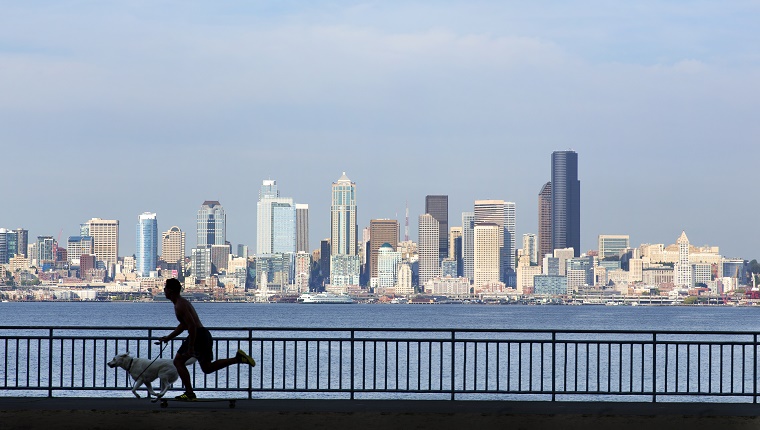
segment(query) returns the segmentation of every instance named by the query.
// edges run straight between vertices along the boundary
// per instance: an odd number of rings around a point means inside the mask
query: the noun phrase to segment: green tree
[[[698,297],[696,296],[689,296],[684,299],[683,303],[688,305],[695,304],[697,303],[698,299]]]

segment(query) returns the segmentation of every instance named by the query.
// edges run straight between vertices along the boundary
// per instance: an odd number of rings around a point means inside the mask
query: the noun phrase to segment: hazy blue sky
[[[417,221],[427,194],[449,194],[451,225],[460,225],[461,212],[471,210],[475,199],[503,199],[517,203],[517,235],[537,231],[537,194],[550,176],[550,153],[571,148],[580,154],[582,252],[595,248],[598,234],[630,234],[632,243],[674,243],[683,228],[693,244],[717,244],[726,256],[758,258],[758,160],[760,156],[760,3],[756,1],[515,2],[471,1],[352,2],[348,1],[137,1],[0,1],[0,179],[4,187],[0,227],[29,229],[31,235],[77,235],[79,224],[93,217],[121,220],[121,255],[133,254],[136,218],[144,211],[156,212],[161,232],[176,224],[188,233],[188,248],[195,245],[195,216],[203,200],[219,200],[228,212],[228,241],[255,249],[256,200],[261,179],[276,179],[282,194],[311,206],[311,247],[329,235],[330,186],[344,171],[357,185],[360,229],[372,218],[398,218],[403,228],[405,200],[409,204],[411,235],[416,241]]]

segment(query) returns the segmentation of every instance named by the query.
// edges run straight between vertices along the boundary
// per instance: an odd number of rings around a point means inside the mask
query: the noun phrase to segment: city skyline
[[[0,20],[0,112],[0,145],[5,163],[0,173],[9,210],[0,218],[2,228],[27,228],[32,236],[77,237],[80,222],[95,217],[121,221],[120,255],[136,253],[128,230],[141,212],[157,213],[160,232],[176,225],[193,236],[194,213],[201,202],[214,199],[226,206],[229,241],[255,247],[257,186],[263,178],[276,178],[294,201],[309,204],[311,249],[329,234],[329,185],[344,170],[359,187],[357,220],[360,229],[376,218],[403,220],[408,201],[413,239],[426,195],[448,195],[450,226],[479,199],[501,199],[517,203],[516,236],[538,232],[535,195],[550,177],[549,153],[570,148],[581,154],[578,167],[582,183],[581,252],[594,248],[598,234],[629,234],[633,244],[668,242],[674,232],[687,231],[692,244],[719,244],[724,255],[756,259],[760,232],[750,226],[760,203],[751,193],[760,146],[756,144],[760,35],[755,25],[760,6],[752,3],[674,4],[657,2],[564,4],[560,3],[510,4],[459,2],[417,2],[413,4],[295,3],[277,6],[230,1],[225,6],[136,3],[91,5],[64,1],[57,4],[7,4]]]

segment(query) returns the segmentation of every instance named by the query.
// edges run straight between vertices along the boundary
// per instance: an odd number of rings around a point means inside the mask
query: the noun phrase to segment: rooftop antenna
[[[404,241],[408,243],[409,237],[409,215],[408,204],[408,200],[404,203],[406,203],[405,218],[405,230]]]

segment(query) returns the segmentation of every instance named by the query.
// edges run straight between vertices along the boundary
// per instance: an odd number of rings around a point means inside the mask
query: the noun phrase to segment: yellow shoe
[[[236,354],[236,358],[238,358],[239,359],[241,363],[246,363],[253,367],[256,365],[255,360],[247,354],[241,349],[239,349]]]
[[[175,397],[175,400],[186,401],[197,401],[197,397],[194,393],[188,394],[189,393],[184,393],[180,395]]]

